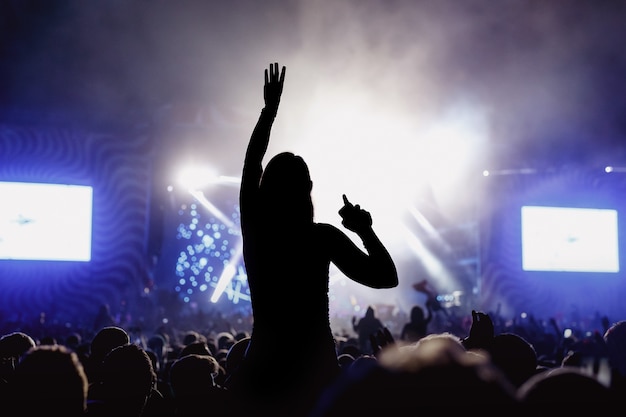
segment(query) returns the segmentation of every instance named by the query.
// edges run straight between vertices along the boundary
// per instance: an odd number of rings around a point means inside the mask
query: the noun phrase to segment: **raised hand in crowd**
[[[472,322],[468,336],[462,340],[463,345],[468,349],[488,349],[493,341],[494,335],[494,325],[489,315],[483,312],[473,310],[471,311],[472,317]]]

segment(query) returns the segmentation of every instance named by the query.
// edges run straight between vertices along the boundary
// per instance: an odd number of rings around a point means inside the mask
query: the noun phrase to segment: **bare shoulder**
[[[343,233],[340,229],[335,226],[328,223],[315,223],[315,229],[316,233],[332,235],[339,234],[343,234]]]
[[[342,230],[335,226],[331,224],[325,223],[315,223],[315,232],[319,238],[328,244],[332,245],[334,242],[341,243],[350,241],[347,235]]]

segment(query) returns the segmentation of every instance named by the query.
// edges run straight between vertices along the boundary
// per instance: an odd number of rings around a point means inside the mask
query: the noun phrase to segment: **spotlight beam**
[[[442,247],[449,253],[451,253],[452,249],[448,243],[443,239],[441,235],[422,213],[417,209],[415,207],[411,207],[409,210],[411,214],[426,233]]]
[[[204,207],[226,225],[231,228],[235,227],[235,225],[230,218],[225,215],[214,205],[207,199],[202,191],[192,189],[188,189],[189,193]]]
[[[422,241],[407,229],[405,229],[406,236],[409,247],[417,256],[430,276],[437,280],[440,285],[439,287],[450,287],[454,284],[456,284],[455,280],[450,272],[440,260],[425,246]]]
[[[213,293],[210,299],[211,302],[216,303],[229,284],[230,284],[237,271],[236,266],[239,262],[242,256],[243,247],[241,243],[237,247],[236,253],[232,256],[227,265],[225,265],[224,269],[220,277]]]

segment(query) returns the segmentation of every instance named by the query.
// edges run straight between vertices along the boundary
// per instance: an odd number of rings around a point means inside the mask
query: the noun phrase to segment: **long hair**
[[[272,223],[268,226],[274,229],[279,228],[287,231],[292,228],[297,228],[312,224],[313,220],[313,205],[311,195],[312,184],[308,167],[303,158],[290,152],[283,152],[274,156],[268,163],[261,178],[260,187],[261,202],[264,219]]]

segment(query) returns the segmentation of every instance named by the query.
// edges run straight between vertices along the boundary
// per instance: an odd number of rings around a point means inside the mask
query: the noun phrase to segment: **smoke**
[[[575,166],[596,167],[626,164],[625,138],[626,74],[626,1],[463,0],[323,0],[277,1],[236,0],[225,2],[177,0],[83,2],[34,0],[27,2],[5,0],[0,3],[0,91],[0,107],[17,106],[55,112],[65,110],[75,118],[97,119],[102,127],[128,118],[137,123],[154,122],[169,107],[173,114],[189,107],[190,120],[199,114],[206,142],[226,175],[238,175],[246,144],[262,105],[263,71],[271,61],[288,66],[285,89],[268,154],[287,149],[301,153],[311,166],[317,219],[336,223],[342,192],[372,212],[376,226],[390,234],[384,238],[396,242],[399,226],[391,223],[428,192],[446,217],[457,219],[471,211],[481,170]]]
[[[150,112],[161,105],[186,101],[221,108],[259,108],[259,74],[270,61],[279,61],[289,67],[287,96],[298,96],[292,114],[306,116],[306,105],[340,87],[356,95],[377,112],[409,113],[416,124],[433,118],[460,100],[469,101],[489,115],[491,165],[563,164],[569,160],[553,161],[556,149],[560,158],[585,163],[605,162],[623,132],[625,54],[623,46],[626,2],[512,0],[501,2],[482,0],[463,1],[399,0],[264,2],[241,0],[226,2],[164,0],[145,2],[110,1],[95,3],[80,2],[4,1],[2,61],[4,104],[80,103],[95,112],[116,114],[132,111]],[[363,114],[366,120],[374,114]]]
[[[547,167],[623,165],[626,99],[626,53],[622,43],[625,36],[626,1],[608,1],[472,0],[460,2],[451,0],[269,1],[236,0],[229,2],[156,0],[148,2],[111,1],[94,3],[70,0],[58,2],[34,1],[3,1],[0,6],[4,20],[0,21],[3,42],[0,46],[1,106],[33,107],[52,112],[62,109],[85,120],[96,118],[104,126],[128,119],[137,123],[154,122],[164,107],[200,109],[207,134],[207,144],[217,149],[226,175],[236,175],[251,130],[262,104],[262,71],[272,61],[288,66],[284,98],[270,150],[291,149],[312,154],[311,164],[328,168],[330,162],[351,161],[351,168],[344,166],[327,173],[349,178],[337,188],[363,181],[356,172],[371,172],[374,165],[389,172],[382,183],[418,181],[417,187],[441,182],[433,172],[445,170],[461,179],[486,169],[537,168]],[[453,124],[458,133],[444,140],[431,134]],[[464,158],[445,157],[461,149],[467,154]]]

